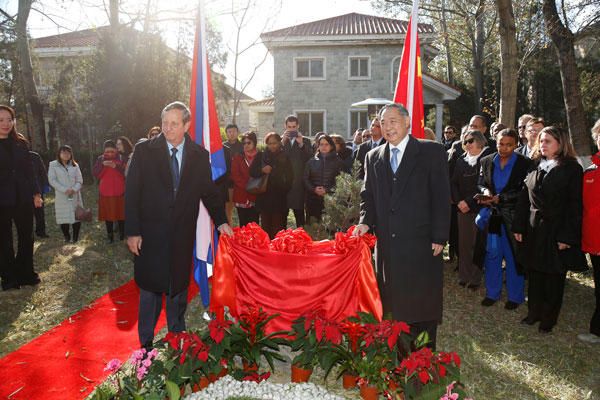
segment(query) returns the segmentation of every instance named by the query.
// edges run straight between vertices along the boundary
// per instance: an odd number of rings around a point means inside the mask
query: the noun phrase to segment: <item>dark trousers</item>
[[[0,276],[2,279],[2,288],[6,290],[12,288],[17,288],[21,285],[34,283],[39,279],[33,268],[33,207],[30,203],[25,205],[9,206],[0,206]],[[16,258],[14,253],[12,227],[13,221],[16,227],[18,244]]]
[[[260,213],[261,225],[262,229],[268,234],[270,239],[274,239],[277,233],[281,230],[286,230],[286,225],[287,215],[277,212],[273,212],[271,213]]]
[[[138,323],[138,331],[140,343],[142,347],[152,347],[154,336],[154,330],[162,309],[163,293],[158,293],[144,290],[140,288]],[[187,307],[187,289],[172,297],[166,293],[165,298],[166,313],[168,330],[170,332],[177,333],[185,331],[186,327],[184,315]]]
[[[34,206],[34,211],[33,209],[35,220],[35,233],[39,235],[43,235],[46,234],[45,214],[44,205],[41,206],[43,207],[35,208]],[[44,200],[44,198],[42,195],[42,200]]]
[[[239,226],[242,227],[252,222],[259,224],[259,213],[256,207],[244,208],[240,207],[236,207],[239,221]]]
[[[436,351],[437,329],[438,323],[437,319],[432,321],[426,321],[413,323],[409,324],[411,331],[411,336],[415,339],[423,332],[427,332],[429,336],[429,343],[425,346],[430,348],[432,351]]]
[[[306,222],[305,215],[305,210],[303,209],[293,209],[293,211],[296,223],[297,228],[304,226],[305,222]]]
[[[459,253],[459,233],[457,213],[458,212],[456,205],[452,203],[451,208],[451,219],[450,223],[449,244],[449,258],[452,259],[455,255],[458,259]]]
[[[114,232],[114,222],[116,221],[105,221],[105,224],[108,235]],[[124,220],[120,220],[118,221],[118,230],[120,234],[124,234]]]
[[[600,337],[600,256],[590,254],[590,258],[592,262],[593,267],[593,271],[595,290],[595,295],[596,303],[595,310],[590,323],[590,333]]]
[[[73,227],[73,242],[77,242],[79,234],[81,225],[81,222],[77,222],[72,225]],[[63,234],[65,238],[68,242],[71,238],[69,230],[69,224],[61,224],[60,227]]]
[[[558,317],[562,304],[566,274],[550,274],[533,270],[529,270],[528,303],[528,313],[527,318],[531,320],[540,321],[539,327],[546,330],[552,329],[557,322]]]
[[[307,201],[307,208],[306,219],[309,223],[314,222],[310,220],[312,218],[316,219],[316,222],[320,222],[321,218],[324,208],[324,201],[313,200],[311,199]]]
[[[478,229],[475,223],[476,213],[463,213],[459,211],[457,214],[459,252],[458,260],[459,274],[459,281],[467,283],[473,286],[477,286],[481,284],[482,272],[482,268],[473,262],[473,257],[476,238]]]

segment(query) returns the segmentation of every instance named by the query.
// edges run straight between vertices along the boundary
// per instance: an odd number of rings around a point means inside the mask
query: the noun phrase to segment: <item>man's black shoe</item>
[[[495,304],[496,301],[492,299],[488,298],[485,298],[481,303],[482,306],[489,307]]]

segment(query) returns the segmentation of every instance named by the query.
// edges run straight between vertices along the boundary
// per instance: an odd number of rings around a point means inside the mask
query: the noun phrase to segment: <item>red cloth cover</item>
[[[600,234],[597,232],[600,225],[600,152],[591,158],[592,162],[596,165],[596,169],[591,169],[584,174],[583,193],[583,215],[582,238],[582,250],[591,254],[600,254]]]
[[[249,306],[256,309],[261,308],[269,314],[282,314],[271,321],[267,327],[268,332],[291,329],[291,322],[307,310],[323,310],[325,317],[340,320],[353,315],[358,311],[372,312],[380,321],[382,314],[382,306],[375,276],[371,262],[371,252],[365,241],[343,234],[350,245],[345,247],[343,251],[339,251],[339,243],[332,241],[312,242],[311,248],[304,254],[277,251],[258,246],[249,247],[224,234],[220,237],[213,277],[210,310],[216,313],[219,318],[223,318],[224,311],[223,307],[227,306],[231,315],[236,317]]]

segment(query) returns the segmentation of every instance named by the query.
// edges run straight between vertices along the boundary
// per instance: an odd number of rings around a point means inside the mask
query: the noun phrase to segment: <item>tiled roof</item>
[[[274,106],[274,98],[267,98],[269,99],[265,99],[249,103],[248,105],[251,106]]]
[[[103,33],[109,30],[110,26],[101,27],[71,32],[63,34],[48,36],[35,39],[35,47],[38,48],[67,47],[88,47],[97,45]]]
[[[362,35],[375,35],[406,34],[408,27],[408,21],[405,21],[382,17],[373,16],[355,13],[348,14],[321,20],[302,24],[269,32],[263,33],[261,37],[300,36]],[[434,33],[434,29],[432,25],[428,24],[418,24],[418,31],[420,34],[429,33]]]

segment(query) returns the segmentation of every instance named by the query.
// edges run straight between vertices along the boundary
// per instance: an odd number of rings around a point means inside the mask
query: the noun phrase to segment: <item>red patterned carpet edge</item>
[[[88,396],[94,388],[105,380],[108,374],[104,369],[107,361],[116,358],[124,363],[139,346],[137,327],[139,289],[133,280],[108,293],[39,337],[0,359],[0,399],[22,400],[41,399],[49,400],[82,399]],[[198,287],[192,279],[188,292],[188,303],[198,292]],[[160,329],[167,323],[163,307],[156,329]]]

